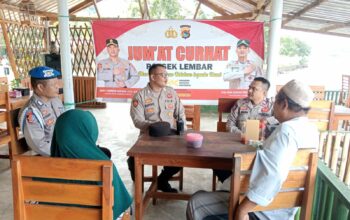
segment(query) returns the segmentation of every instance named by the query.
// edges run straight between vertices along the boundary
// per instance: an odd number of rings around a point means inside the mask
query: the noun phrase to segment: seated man
[[[168,75],[164,66],[160,64],[153,64],[149,69],[149,82],[147,86],[136,93],[133,99],[130,111],[131,117],[135,126],[140,129],[140,135],[148,135],[148,130],[150,125],[156,122],[164,121],[169,123],[172,129],[176,129],[176,120],[182,119],[185,125],[186,123],[185,110],[177,94],[173,88],[167,86]],[[174,175],[182,168],[178,167],[173,167],[165,166],[158,178],[158,189],[159,189],[165,192],[177,192],[177,190],[171,187],[168,181]],[[134,158],[129,156],[128,164],[132,179],[134,180]]]
[[[49,67],[43,66],[33,68],[29,72],[31,81],[31,85],[33,89],[33,95],[19,112],[19,124],[24,135],[26,142],[33,151],[43,156],[50,156],[50,151],[51,141],[55,123],[57,119],[64,111],[64,107],[61,100],[59,98],[59,89],[57,77],[61,75],[61,73]]]
[[[314,96],[312,91],[309,87],[298,81],[292,80],[283,87],[276,96],[276,101],[273,108],[276,119],[281,123],[264,143],[262,150],[258,150],[256,156],[251,175],[248,192],[236,211],[235,220],[258,219],[281,220],[293,220],[296,212],[296,208],[288,209],[283,209],[261,212],[251,212],[257,205],[266,206],[270,204],[281,188],[288,175],[289,169],[299,148],[317,148],[318,144],[318,132],[316,126],[310,122],[306,116]],[[207,192],[201,191],[194,194],[188,203],[186,216],[188,220],[218,219],[227,217],[229,198],[229,192]]]
[[[231,112],[228,117],[226,127],[227,131],[238,135],[242,135],[242,128],[244,127],[246,120],[251,119],[255,119],[259,120],[264,119],[268,119],[267,122],[270,123],[277,123],[274,119],[271,120],[273,103],[266,97],[270,86],[270,82],[266,79],[262,77],[256,77],[250,85],[248,91],[248,97],[243,99],[238,100],[236,104],[232,107]]]
[[[256,77],[252,82],[249,87],[248,92],[248,97],[238,100],[234,106],[232,107],[231,112],[228,117],[226,127],[227,131],[232,133],[236,135],[242,135],[242,130],[245,126],[246,120],[251,119],[264,120],[265,123],[270,124],[276,124],[278,123],[272,115],[272,109],[273,103],[266,97],[270,86],[270,82],[266,79],[262,77]],[[219,181],[223,182],[226,179],[231,175],[232,171],[218,170],[214,170],[214,174],[218,177]]]

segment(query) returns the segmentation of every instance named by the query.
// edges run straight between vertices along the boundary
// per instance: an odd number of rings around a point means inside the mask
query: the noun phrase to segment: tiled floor
[[[97,119],[100,131],[98,143],[102,146],[107,147],[112,151],[112,160],[116,165],[120,175],[127,187],[131,195],[133,195],[133,184],[130,177],[126,162],[127,157],[126,152],[135,142],[138,136],[138,130],[134,127],[129,114],[129,108],[130,104],[126,103],[108,103],[107,109],[90,109]],[[186,201],[181,201],[159,200],[156,206],[149,205],[145,211],[144,220],[180,220],[185,219]],[[8,160],[0,159],[0,220],[12,220],[13,216],[12,197],[11,174]],[[184,192],[193,193],[200,189],[209,190],[211,189],[212,170],[184,168]],[[201,130],[207,130],[212,131],[216,130],[216,115],[202,114],[201,119]],[[171,185],[178,187],[176,182]],[[4,152],[3,148],[0,153]],[[146,172],[150,172],[149,168]]]

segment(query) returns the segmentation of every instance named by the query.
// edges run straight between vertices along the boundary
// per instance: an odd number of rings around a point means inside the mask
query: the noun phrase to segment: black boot
[[[181,168],[179,167],[164,167],[161,173],[158,177],[158,189],[164,192],[177,193],[178,191],[174,188],[172,188],[168,181],[169,181],[171,177],[177,173]]]

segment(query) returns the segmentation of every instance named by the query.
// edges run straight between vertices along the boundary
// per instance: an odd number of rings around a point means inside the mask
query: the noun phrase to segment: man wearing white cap
[[[289,169],[299,148],[303,148],[308,147],[313,148],[317,148],[318,144],[318,132],[316,126],[309,121],[306,115],[310,108],[310,104],[314,96],[311,89],[300,81],[292,80],[283,87],[276,96],[276,100],[274,104],[274,116],[281,123],[264,143],[262,151],[258,149],[251,175],[248,192],[236,211],[235,220],[259,219],[262,220],[292,220],[297,210],[296,208],[288,209],[283,209],[261,212],[251,212],[257,205],[262,206],[266,206],[270,204],[281,188],[288,175]],[[227,216],[229,197],[229,192],[205,192],[201,191],[194,194],[188,204],[187,211],[187,220],[199,219],[203,219],[210,216],[215,217],[223,217]]]

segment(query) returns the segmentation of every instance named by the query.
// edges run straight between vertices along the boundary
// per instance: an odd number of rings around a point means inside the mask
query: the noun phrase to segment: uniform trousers
[[[189,220],[228,220],[229,199],[230,193],[225,191],[208,192],[204,191],[199,191],[192,195],[192,196],[188,203],[186,213],[186,219]],[[253,213],[249,213],[249,220],[259,220],[259,218]]]

